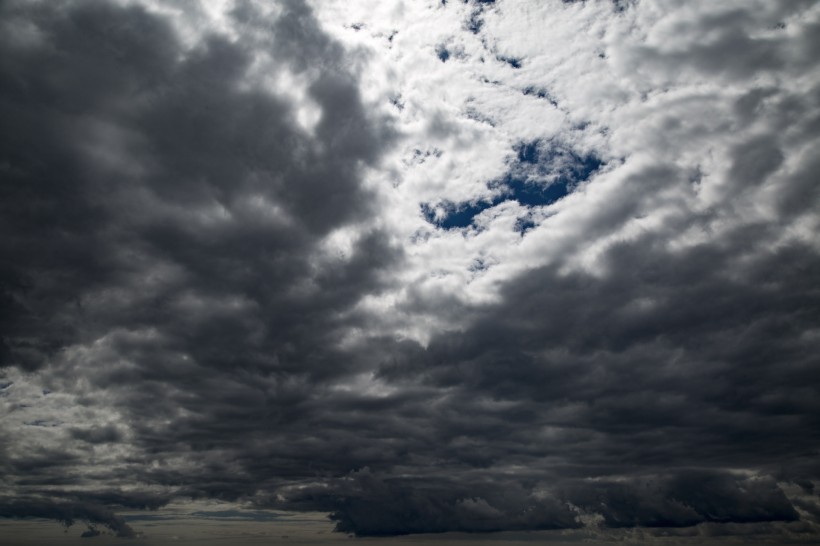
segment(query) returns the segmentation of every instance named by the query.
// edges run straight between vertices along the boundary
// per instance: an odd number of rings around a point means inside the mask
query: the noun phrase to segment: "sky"
[[[207,0],[3,0],[0,4],[0,532],[2,544],[357,544],[380,546],[467,544],[820,544],[820,84],[820,3],[813,0]]]

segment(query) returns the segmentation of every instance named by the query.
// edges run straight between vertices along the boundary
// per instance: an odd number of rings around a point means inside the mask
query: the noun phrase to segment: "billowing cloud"
[[[820,113],[819,10],[814,2],[439,2],[215,2],[185,9],[167,2],[4,2],[0,54],[0,219],[3,433],[0,516],[87,521],[89,538],[105,527],[122,536],[135,534],[117,510],[161,510],[167,503],[214,499],[263,509],[327,512],[340,531],[370,536],[455,531],[580,530],[603,540],[621,528],[704,536],[757,533],[774,539],[817,536],[820,325],[817,158]]]

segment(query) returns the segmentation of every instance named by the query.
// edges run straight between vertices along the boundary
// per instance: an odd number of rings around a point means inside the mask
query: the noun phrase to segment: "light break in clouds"
[[[327,515],[337,531],[358,536],[421,534],[502,532],[541,540],[817,543],[820,530],[820,179],[820,4],[811,0],[674,1],[670,0],[168,1],[7,0],[0,5],[0,327],[0,517],[13,540],[33,544],[42,529],[79,524],[57,540],[111,534],[157,544],[162,518],[178,518],[198,533],[215,517],[253,528],[290,529],[305,539]],[[345,537],[312,535],[317,544]]]

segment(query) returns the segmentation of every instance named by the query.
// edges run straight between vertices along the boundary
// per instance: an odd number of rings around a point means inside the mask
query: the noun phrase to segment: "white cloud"
[[[792,151],[814,146],[800,135],[805,121],[794,117],[795,125],[778,127],[786,102],[794,102],[816,82],[816,71],[808,74],[797,43],[818,17],[818,6],[736,2],[637,2],[618,12],[610,2],[498,2],[488,5],[430,2],[321,2],[314,5],[326,31],[348,44],[368,48],[367,69],[363,71],[365,96],[383,108],[391,97],[402,106],[393,112],[403,140],[373,179],[382,179],[384,221],[405,244],[409,258],[393,301],[402,302],[412,285],[413,298],[436,300],[444,292],[467,304],[491,301],[496,285],[530,267],[552,262],[597,271],[596,257],[612,243],[646,231],[664,232],[675,222],[689,225],[680,233],[668,233],[670,247],[688,246],[743,224],[772,218],[773,205],[789,177],[779,173],[760,189],[732,179],[733,153],[752,135],[770,136]],[[522,238],[513,230],[516,206],[495,207],[475,219],[482,229],[444,232],[427,223],[420,214],[421,203],[462,202],[489,197],[487,183],[499,178],[509,169],[516,142],[557,142],[580,154],[593,154],[609,164],[573,195],[551,207],[551,213]],[[482,259],[489,267],[477,280],[469,266]],[[432,326],[439,321],[408,315],[407,320]],[[469,18],[482,21],[478,34],[467,30]],[[450,55],[443,63],[435,48],[446,48]],[[806,159],[789,153],[786,166]],[[513,68],[503,59],[516,59],[521,68]]]

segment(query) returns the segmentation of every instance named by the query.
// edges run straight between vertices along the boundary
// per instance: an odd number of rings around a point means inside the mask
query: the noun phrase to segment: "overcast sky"
[[[287,535],[307,545],[360,537],[410,536],[390,543],[632,540],[636,543],[820,543],[820,7],[815,0],[214,0],[190,3],[167,0],[4,0],[0,13],[0,531],[22,544],[118,541],[112,535],[160,545],[173,538],[259,544]]]

